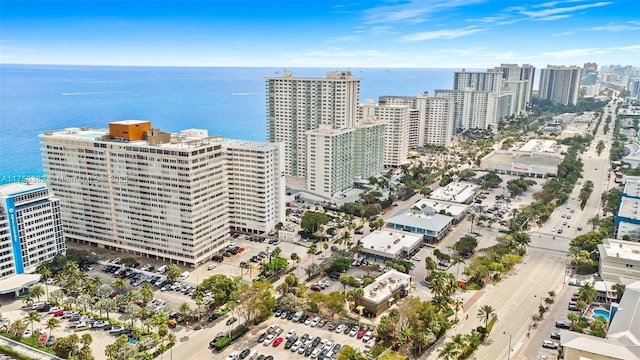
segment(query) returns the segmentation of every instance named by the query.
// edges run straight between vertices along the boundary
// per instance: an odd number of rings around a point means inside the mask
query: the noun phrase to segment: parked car
[[[45,344],[46,347],[51,347],[53,344],[55,340],[55,336],[51,335],[52,336],[49,336]]]
[[[227,326],[232,324],[237,321],[237,318],[235,317],[231,317],[233,318],[229,318],[226,323]]]
[[[272,344],[276,337],[272,334],[268,334],[265,338],[263,342],[264,347],[265,346],[268,346]]]
[[[550,337],[551,339],[560,340],[560,333],[558,332],[552,332],[550,335]]]
[[[543,348],[556,349],[558,348],[558,344],[552,341],[548,340],[543,340],[542,346]]]
[[[557,328],[564,329],[570,329],[570,324],[566,322],[562,321],[556,321],[555,327]]]
[[[284,340],[282,337],[280,337],[276,338],[273,342],[273,347],[276,347],[280,345]]]

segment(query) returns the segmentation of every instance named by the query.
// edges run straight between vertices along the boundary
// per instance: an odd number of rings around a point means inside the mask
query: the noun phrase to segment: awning
[[[17,274],[4,279],[0,280],[0,294],[5,294],[14,293],[19,290],[37,283],[40,281],[41,275],[39,274]]]

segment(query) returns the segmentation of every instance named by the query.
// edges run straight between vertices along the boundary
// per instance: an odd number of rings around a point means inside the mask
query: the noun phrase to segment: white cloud
[[[567,36],[571,35],[575,33],[574,31],[564,31],[566,32],[561,32],[552,34],[552,36],[557,37],[563,36]]]
[[[595,3],[578,5],[567,7],[554,7],[541,10],[527,10],[521,7],[512,9],[515,10],[521,14],[533,18],[546,17],[554,15],[572,12],[593,8],[605,6],[612,4],[612,2],[597,2]],[[554,6],[560,2],[554,2],[552,3],[548,3]]]
[[[427,15],[440,11],[464,6],[472,4],[484,2],[486,0],[410,0],[409,2],[371,8],[364,11],[363,17],[365,22],[369,24],[384,23],[394,23],[401,22],[405,24],[415,24],[424,22]]]
[[[620,32],[622,31],[631,31],[640,30],[640,24],[637,25],[633,24],[635,22],[628,22],[632,24],[633,25],[610,25],[598,26],[590,28],[587,30],[598,31]]]
[[[473,19],[475,18],[465,20],[471,22],[478,22],[486,24],[494,23],[503,20],[507,19],[506,18],[505,16],[489,16],[481,18]]]
[[[573,15],[565,14],[563,15],[554,15],[545,17],[541,17],[532,19],[532,20],[537,21],[553,21],[571,17]]]
[[[420,41],[440,39],[452,39],[467,36],[476,33],[484,31],[472,26],[468,26],[470,27],[455,29],[448,29],[432,31],[419,32],[402,36],[400,40],[407,41]]]
[[[346,36],[336,37],[328,40],[331,42],[351,42],[356,41],[361,39],[361,37],[360,36],[352,35],[348,35]]]

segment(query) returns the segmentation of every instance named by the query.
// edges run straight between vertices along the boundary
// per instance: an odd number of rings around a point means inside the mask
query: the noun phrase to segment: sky
[[[0,0],[0,64],[69,64],[92,65],[308,67],[327,67],[488,68],[504,63],[532,64],[539,68],[548,65],[582,65],[586,62],[595,62],[599,65],[640,65],[640,0],[570,0],[548,1],[518,0],[270,0],[130,1],[62,1]]]

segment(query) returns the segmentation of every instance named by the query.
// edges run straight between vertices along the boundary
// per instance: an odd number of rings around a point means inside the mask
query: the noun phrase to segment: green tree
[[[169,264],[167,268],[166,277],[169,282],[173,282],[181,275],[182,271],[176,264]]]
[[[484,328],[486,329],[488,322],[493,315],[495,315],[495,310],[492,306],[488,305],[483,305],[478,311],[477,316],[478,320],[483,321],[484,323]]]
[[[290,254],[290,259],[296,263],[296,276],[298,276],[298,267],[299,263],[301,260],[300,256],[296,253],[294,252]]]
[[[13,334],[15,336],[21,336],[27,328],[28,327],[28,323],[22,319],[18,319],[16,320],[10,324],[9,328],[9,332]]]
[[[40,301],[40,297],[44,295],[45,293],[44,289],[43,289],[42,285],[34,285],[29,288],[29,295],[37,299],[38,303]]]
[[[40,314],[36,311],[29,311],[26,316],[25,319],[26,321],[30,323],[32,332],[33,332],[34,328],[34,322],[39,322],[41,319]]]
[[[236,310],[240,317],[244,318],[246,323],[250,325],[254,324],[258,319],[265,319],[272,315],[276,308],[277,302],[272,292],[273,286],[269,281],[255,281],[251,283],[243,282],[239,285],[238,294],[238,299],[239,303]]]
[[[47,320],[44,326],[46,328],[45,329],[49,330],[49,334],[52,335],[53,330],[54,330],[60,327],[60,322],[57,318],[53,317],[48,319]]]
[[[319,230],[320,226],[327,224],[330,220],[329,216],[325,214],[311,211],[307,211],[301,220],[300,225],[307,233],[314,234]]]
[[[438,357],[439,359],[448,360],[457,360],[460,354],[460,351],[454,342],[446,342],[443,346],[439,351],[438,353]]]
[[[366,357],[358,350],[348,345],[345,345],[345,346],[341,348],[337,356],[337,360],[366,360]]]

